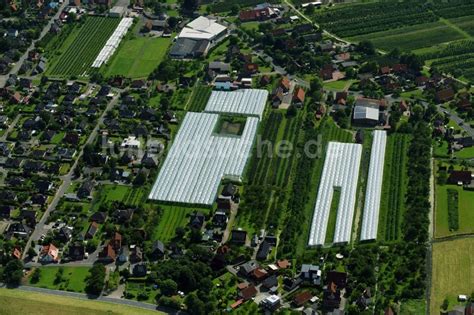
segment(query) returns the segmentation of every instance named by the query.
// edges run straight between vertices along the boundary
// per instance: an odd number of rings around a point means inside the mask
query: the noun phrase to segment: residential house
[[[145,277],[147,274],[147,268],[145,264],[137,264],[133,266],[132,275],[135,277]]]
[[[321,283],[321,271],[319,267],[314,265],[308,264],[303,264],[301,267],[300,277],[304,280],[309,282],[315,285],[320,285]]]
[[[40,254],[39,261],[44,264],[49,263],[57,263],[59,260],[59,249],[52,244],[48,244],[43,246]]]
[[[94,238],[94,237],[97,232],[99,226],[98,225],[96,222],[91,222],[87,231],[85,235],[86,240],[87,239],[91,239]]]
[[[253,298],[257,295],[258,291],[257,290],[253,284],[252,284],[247,287],[239,292],[238,295],[245,301],[249,300]]]
[[[236,244],[241,245],[245,245],[245,244],[247,240],[247,232],[243,230],[232,230],[231,235],[230,242]]]
[[[310,291],[305,291],[295,295],[292,301],[295,306],[297,307],[301,307],[313,298],[313,296]]]
[[[255,270],[259,267],[258,263],[255,261],[251,260],[241,265],[239,268],[238,274],[241,276],[246,277],[248,277],[252,275],[254,271]]]
[[[99,261],[106,263],[110,263],[116,260],[117,255],[113,247],[109,242],[106,246],[104,246],[102,250],[99,254]]]
[[[305,97],[305,91],[301,88],[296,88],[293,95],[293,104],[296,106],[301,107],[304,105]]]
[[[190,226],[195,229],[200,229],[203,227],[206,217],[205,219],[205,215],[200,212],[194,212],[190,217]]]
[[[80,199],[91,199],[92,197],[92,193],[94,186],[94,182],[90,180],[85,180],[81,185],[77,192],[77,197]]]
[[[473,173],[470,171],[458,171],[452,170],[449,174],[447,182],[448,184],[457,185],[469,185],[474,179]]]
[[[161,241],[157,240],[152,243],[152,246],[150,254],[148,255],[150,260],[156,261],[161,259],[164,258],[165,254],[165,249],[164,245]]]
[[[98,222],[96,223],[103,224],[107,219],[107,213],[105,212],[95,212],[94,215],[93,213],[89,219],[89,221],[94,222]]]

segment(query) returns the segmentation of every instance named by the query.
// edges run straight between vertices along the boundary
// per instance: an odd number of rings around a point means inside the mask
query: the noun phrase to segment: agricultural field
[[[153,237],[154,240],[159,240],[165,243],[171,240],[175,236],[176,228],[181,227],[185,227],[189,222],[189,215],[196,211],[205,214],[209,213],[209,209],[192,207],[188,206],[172,205],[159,205],[162,210],[161,218],[159,219],[159,223],[155,230]]]
[[[145,78],[159,65],[166,55],[166,53],[171,42],[171,38],[154,38],[139,36],[135,37],[129,38],[124,38],[116,53],[111,59],[108,64],[102,67],[100,71],[104,74],[105,77],[111,77],[117,75],[121,75],[132,79]]]
[[[271,145],[256,146],[251,158],[247,166],[246,175],[246,185],[242,194],[241,204],[239,208],[239,214],[237,218],[236,227],[240,227],[252,233],[266,227],[276,227],[280,224],[284,214],[283,211],[284,206],[287,201],[287,194],[288,184],[291,179],[291,172],[293,168],[294,158],[294,149],[302,121],[302,114],[289,118],[285,116],[283,112],[279,112],[272,111],[262,123],[260,128],[262,143],[271,143]],[[283,139],[292,144],[293,148],[288,155],[280,154],[276,154],[277,150],[283,148],[278,145]]]
[[[474,238],[468,237],[449,241],[437,242],[433,243],[432,256],[432,280],[430,306],[430,314],[439,314],[441,306],[446,297],[449,302],[449,309],[453,308],[458,304],[457,297],[460,294],[465,294],[469,296],[473,290],[474,286]]]
[[[0,312],[2,314],[8,315],[23,314],[28,315],[32,314],[45,315],[53,314],[60,315],[79,315],[83,314],[94,315],[133,315],[131,314],[149,315],[153,314],[160,315],[165,313],[125,305],[121,305],[91,300],[85,298],[81,299],[77,298],[34,292],[30,292],[17,289],[10,289],[0,288],[0,305],[2,305]]]
[[[474,212],[472,206],[474,203],[474,191],[469,191],[465,190],[461,187],[453,185],[436,185],[435,204],[436,204],[435,225],[435,237],[443,237],[457,234],[474,233]],[[453,198],[449,198],[449,195],[454,196],[457,192],[457,204]],[[455,221],[457,221],[458,229],[456,230],[456,226]],[[457,212],[458,219],[455,218]]]
[[[401,134],[396,134],[388,137],[386,149],[384,171],[384,176],[382,186],[382,194],[380,210],[378,233],[378,240],[394,241],[399,239],[401,231],[401,222],[404,209],[404,201],[406,190],[407,180],[406,175],[407,159],[407,152],[409,144],[409,136]]]
[[[48,76],[56,77],[83,76],[90,72],[92,64],[104,45],[112,34],[121,20],[117,18],[93,17],[87,17],[85,22],[76,26],[77,29],[74,29],[57,52],[58,58],[53,58],[46,72]]]
[[[448,3],[438,2],[428,4],[418,1],[386,1],[380,2],[376,1],[370,2],[335,6],[316,11],[312,16],[313,20],[329,31],[339,36],[347,38],[352,41],[370,40],[379,48],[387,51],[396,48],[406,51],[428,50],[437,45],[443,45],[460,40],[473,40],[474,2],[467,0],[455,0]]]
[[[197,112],[201,112],[204,110],[208,100],[212,92],[212,88],[205,86],[201,85],[197,85],[193,92],[193,93],[190,104],[189,105],[189,111]]]
[[[62,290],[76,292],[84,292],[85,288],[85,280],[89,273],[89,267],[42,267],[40,270],[40,278],[38,282],[34,282],[30,277],[29,281],[29,285],[44,288],[56,290]],[[63,271],[62,276],[59,272],[60,268],[62,268]]]

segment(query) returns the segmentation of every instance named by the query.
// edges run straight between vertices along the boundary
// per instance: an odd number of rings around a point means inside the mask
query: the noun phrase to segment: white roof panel
[[[377,130],[374,133],[371,154],[366,192],[364,210],[360,240],[375,240],[377,236],[380,206],[383,178],[383,174],[387,136],[385,131]]]
[[[228,113],[246,115],[256,116],[261,119],[264,111],[266,102],[268,95],[268,91],[256,89],[244,89],[229,92],[219,91],[213,91],[209,99],[205,110],[206,112],[221,113]]]
[[[356,196],[359,169],[362,152],[362,145],[356,144],[330,142],[327,150],[326,157],[316,200],[308,245],[312,246],[319,245],[324,245],[326,236],[327,227],[334,190],[335,186],[340,189],[340,196],[337,213],[335,232],[333,240],[334,243],[344,243],[350,241]]]

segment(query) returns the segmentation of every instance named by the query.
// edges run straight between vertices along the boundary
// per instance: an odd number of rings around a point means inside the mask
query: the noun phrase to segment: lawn
[[[424,300],[409,300],[405,301],[402,301],[400,307],[400,314],[408,315],[412,315],[425,314],[426,312],[426,301]]]
[[[102,204],[108,204],[112,202],[118,201],[131,206],[135,206],[141,203],[144,199],[145,192],[144,192],[143,188],[135,188],[130,186],[110,184],[106,184],[99,187],[97,191],[94,195],[93,206],[93,210],[98,210],[98,207]]]
[[[51,76],[57,77],[74,76],[80,76],[86,74],[91,68],[93,62],[121,20],[117,18],[89,17],[88,16],[84,24],[78,24],[78,29],[73,30],[63,44],[55,54],[59,54],[59,58],[53,60],[46,73]]]
[[[133,79],[140,78],[146,78],[161,62],[164,58],[171,42],[171,38],[134,37],[136,38],[124,39],[115,55],[107,65],[101,69],[102,73],[107,77],[118,75],[122,75]]]
[[[154,240],[159,240],[163,242],[167,242],[171,240],[175,235],[176,229],[178,227],[184,227],[188,224],[189,220],[189,215],[195,211],[201,212],[205,214],[209,212],[209,209],[192,207],[188,206],[174,205],[160,205],[163,211],[158,225],[155,230],[153,237]]]
[[[17,314],[28,315],[48,315],[52,314],[59,315],[80,315],[84,314],[93,315],[118,314],[127,315],[138,314],[142,315],[155,314],[162,314],[164,313],[129,306],[91,300],[59,296],[41,293],[18,290],[0,288],[0,306],[1,304],[0,314],[11,315]]]
[[[436,185],[436,214],[435,237],[442,237],[456,234],[469,233],[474,233],[474,209],[472,206],[474,203],[474,191],[466,191],[461,187],[453,185]],[[448,208],[448,189],[452,189],[457,191],[459,200],[458,202],[459,230],[451,232],[449,229]]]
[[[62,281],[56,281],[56,276],[60,267],[53,266],[55,267],[40,267],[41,273],[40,279],[38,283],[32,283],[30,278],[29,285],[43,288],[69,291],[78,292],[84,292],[85,286],[85,279],[88,275],[89,267],[61,267],[65,270],[62,276]]]
[[[347,90],[355,81],[356,80],[340,80],[336,81],[332,81],[323,83],[323,87],[326,89],[330,90],[339,91]]]
[[[457,158],[464,159],[470,159],[474,158],[474,147],[469,147],[456,152],[455,155]]]
[[[457,296],[460,294],[465,294],[469,296],[473,290],[474,286],[474,238],[465,238],[450,241],[436,242],[433,244],[432,263],[432,282],[431,293],[430,314],[439,314],[440,307],[446,297],[449,301],[450,309],[456,305]]]

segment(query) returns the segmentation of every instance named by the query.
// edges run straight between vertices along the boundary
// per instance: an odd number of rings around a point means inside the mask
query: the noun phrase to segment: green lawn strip
[[[455,156],[458,158],[463,159],[470,159],[474,158],[474,147],[468,147],[470,148],[465,148],[459,151],[455,152]]]
[[[341,187],[333,187],[333,192],[330,210],[327,226],[325,241],[326,244],[332,244],[334,239],[334,235],[336,226],[338,209],[341,193]]]

